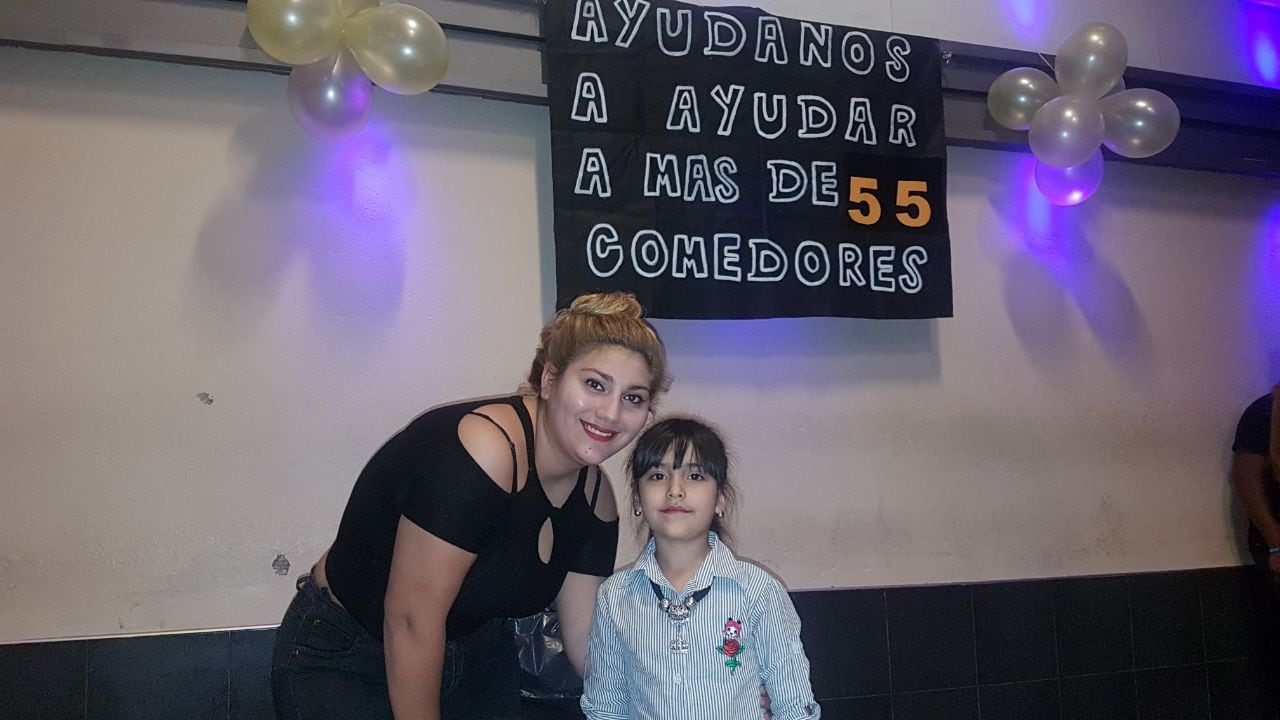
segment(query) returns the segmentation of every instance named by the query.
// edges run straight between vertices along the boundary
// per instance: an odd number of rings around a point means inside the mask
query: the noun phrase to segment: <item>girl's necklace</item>
[[[685,636],[685,628],[689,621],[689,617],[692,610],[708,593],[712,589],[710,585],[687,596],[684,600],[673,603],[664,597],[661,588],[650,579],[651,588],[658,600],[658,608],[665,612],[675,631],[675,636],[669,644],[670,651],[675,654],[687,654],[690,650],[690,645]]]

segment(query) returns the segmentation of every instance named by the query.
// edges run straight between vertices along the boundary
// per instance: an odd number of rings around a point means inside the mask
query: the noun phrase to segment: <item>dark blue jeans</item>
[[[388,692],[383,644],[364,629],[340,606],[330,599],[327,588],[321,588],[304,576],[277,632],[272,671],[272,686],[277,717],[282,720],[394,720]],[[512,720],[520,715],[513,631],[509,621],[493,620],[463,638],[446,643],[441,690],[441,720]]]

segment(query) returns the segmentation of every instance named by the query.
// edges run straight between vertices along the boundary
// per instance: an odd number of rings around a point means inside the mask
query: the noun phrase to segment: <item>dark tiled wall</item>
[[[828,720],[1275,720],[1280,716],[1280,680],[1266,678],[1263,664],[1261,602],[1242,567],[1195,571],[947,586],[800,592],[792,594],[804,624],[803,639],[811,661],[814,687]]]
[[[1262,623],[1257,598],[1242,567],[1195,571],[970,585],[794,592],[793,597],[802,620],[814,687],[828,720],[1274,720],[1280,712],[1280,687],[1264,676],[1261,654]],[[0,646],[0,720],[273,720],[268,679],[273,630],[238,631]],[[576,715],[549,707],[529,708],[528,716],[542,720]]]

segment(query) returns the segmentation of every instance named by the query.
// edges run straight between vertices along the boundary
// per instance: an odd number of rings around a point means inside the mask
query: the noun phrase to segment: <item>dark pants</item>
[[[1263,651],[1266,662],[1268,675],[1275,688],[1280,688],[1280,585],[1277,585],[1269,570],[1269,554],[1265,545],[1257,542],[1251,537],[1250,550],[1255,562],[1253,570],[1258,612],[1261,620],[1261,630],[1263,634]],[[1272,691],[1280,697],[1280,691]]]
[[[383,644],[361,627],[343,608],[330,599],[327,588],[320,588],[308,577],[304,576],[277,632],[272,671],[272,686],[277,717],[281,720],[393,720],[387,684]],[[509,720],[519,717],[519,693],[516,675],[516,658],[510,621],[493,620],[463,638],[447,642],[441,682],[441,720]]]

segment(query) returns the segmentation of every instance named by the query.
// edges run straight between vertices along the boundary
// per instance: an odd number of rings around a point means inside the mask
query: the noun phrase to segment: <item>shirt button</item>
[[[682,680],[681,676],[679,674],[675,674],[673,677],[673,683],[677,685],[680,685]]]

